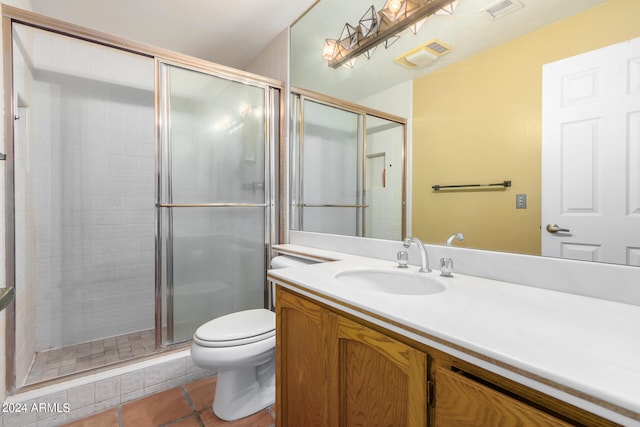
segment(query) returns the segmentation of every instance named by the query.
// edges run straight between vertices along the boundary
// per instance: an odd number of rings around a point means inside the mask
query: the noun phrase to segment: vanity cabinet
[[[276,342],[277,383],[276,388],[276,422],[279,427],[396,426],[422,427],[427,425],[427,358],[425,353],[372,329],[322,307],[310,301],[279,289],[277,293],[276,308],[277,317]]]
[[[280,427],[298,427],[303,426],[326,427],[374,426],[425,427],[516,425],[529,426],[612,426],[616,424],[418,342],[283,288],[278,286],[276,296],[276,425]]]
[[[422,427],[426,425],[427,409],[426,383],[427,373],[427,358],[425,353],[344,317],[338,315],[337,324],[337,339],[328,345],[337,356],[337,367],[334,371],[338,382],[337,404],[339,420],[331,426],[397,426]]]
[[[331,404],[337,391],[337,384],[330,374],[335,368],[335,363],[327,349],[327,343],[335,339],[336,315],[305,299],[299,298],[278,289],[276,295],[276,425],[283,427],[311,426],[330,427],[332,417]]]
[[[435,417],[437,426],[499,426],[524,425],[558,427],[568,426],[572,425],[513,398],[464,375],[464,373],[437,367],[435,378]]]

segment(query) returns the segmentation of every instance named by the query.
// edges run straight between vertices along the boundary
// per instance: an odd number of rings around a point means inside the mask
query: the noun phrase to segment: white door
[[[542,164],[542,254],[546,256],[634,265],[640,264],[640,39],[634,39],[543,66]]]

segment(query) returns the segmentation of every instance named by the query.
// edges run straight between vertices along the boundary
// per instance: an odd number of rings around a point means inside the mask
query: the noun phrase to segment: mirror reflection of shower
[[[291,175],[292,189],[291,212],[291,227],[295,230],[395,240],[401,240],[405,233],[405,175],[404,152],[406,125],[402,119],[387,117],[378,112],[367,111],[364,107],[342,104],[337,100],[316,99],[313,95],[294,94],[292,100],[294,118],[291,136]]]

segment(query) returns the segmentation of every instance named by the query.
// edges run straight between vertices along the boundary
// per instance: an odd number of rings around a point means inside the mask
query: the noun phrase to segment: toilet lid
[[[230,346],[247,344],[263,340],[271,337],[275,335],[275,313],[265,309],[252,309],[228,314],[212,320],[200,326],[196,331],[193,338],[196,343],[207,346]]]

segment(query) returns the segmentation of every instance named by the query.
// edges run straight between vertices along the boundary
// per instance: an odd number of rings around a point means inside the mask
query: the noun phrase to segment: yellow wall
[[[640,0],[610,0],[576,16],[559,22],[415,80],[413,112],[413,234],[428,242],[443,243],[452,232],[463,232],[466,240],[460,246],[540,255],[541,177],[541,81],[543,64],[640,36]],[[506,190],[434,192],[432,185],[500,182],[511,179],[514,185]],[[527,209],[515,210],[515,194],[527,194]]]

